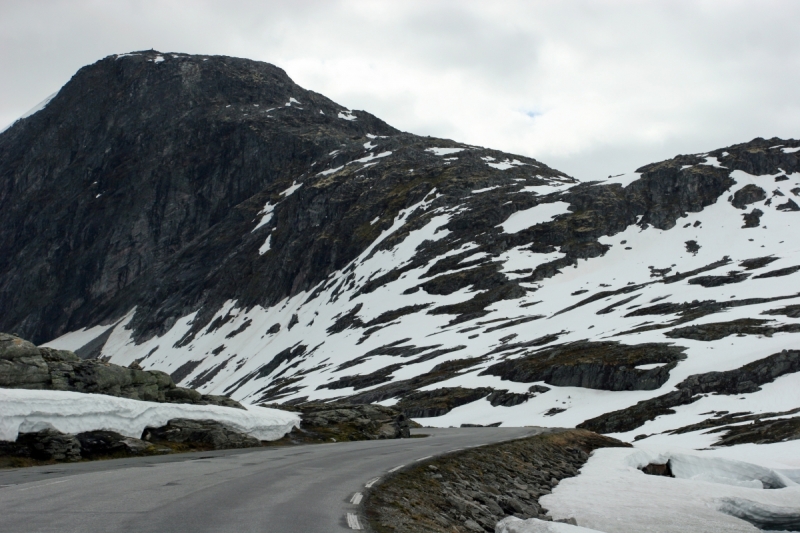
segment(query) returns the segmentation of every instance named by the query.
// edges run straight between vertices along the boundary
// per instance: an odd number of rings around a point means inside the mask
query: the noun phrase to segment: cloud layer
[[[792,1],[676,1],[650,2],[414,1],[392,2],[375,0],[274,2],[267,1],[91,0],[5,1],[0,7],[0,128],[12,121],[64,84],[78,68],[108,55],[140,49],[240,56],[271,62],[285,69],[296,82],[352,108],[369,110],[398,128],[420,134],[439,136],[532,156],[582,179],[600,178],[679,153],[702,151],[760,136],[800,136],[800,42],[795,36],[800,4]]]

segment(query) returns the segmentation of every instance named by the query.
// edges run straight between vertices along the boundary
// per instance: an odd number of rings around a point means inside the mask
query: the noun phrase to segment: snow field
[[[754,508],[765,510],[777,508],[800,515],[800,486],[789,477],[798,475],[798,470],[781,472],[746,462],[705,456],[704,452],[689,450],[681,452],[656,452],[645,449],[603,448],[595,451],[576,477],[562,480],[552,493],[541,498],[540,502],[556,518],[574,517],[580,525],[608,533],[636,533],[650,531],[673,533],[691,531],[695,533],[756,532],[761,531],[747,522],[722,511],[729,508],[732,502],[745,502]],[[663,464],[669,461],[676,478],[648,475],[638,470],[650,463]],[[769,455],[770,445],[762,445],[761,453],[749,457],[753,461]],[[764,489],[765,485],[782,485],[782,488]]]
[[[563,269],[560,274],[525,286],[533,291],[520,299],[495,302],[485,317],[449,327],[452,316],[426,314],[433,307],[465,301],[475,294],[467,288],[448,295],[433,295],[421,290],[402,294],[428,279],[422,277],[433,261],[477,247],[469,242],[454,247],[420,268],[411,270],[370,293],[357,293],[368,281],[409,263],[423,242],[447,237],[445,225],[460,207],[431,209],[434,189],[423,201],[399,213],[391,224],[357,259],[316,288],[318,295],[308,302],[314,291],[299,294],[272,307],[243,309],[231,300],[213,318],[232,317],[214,333],[204,329],[185,348],[174,347],[190,328],[194,314],[180,319],[166,335],[135,345],[126,326],[132,315],[115,327],[102,352],[120,365],[145,357],[141,364],[171,372],[190,360],[200,362],[182,383],[189,385],[202,373],[217,372],[211,380],[198,387],[203,393],[227,393],[244,402],[257,402],[275,378],[299,378],[302,389],[282,397],[282,401],[309,395],[310,399],[328,399],[353,394],[355,389],[316,388],[344,376],[370,373],[392,364],[407,363],[408,359],[378,353],[349,368],[339,370],[339,364],[389,344],[430,347],[419,355],[435,349],[465,347],[418,364],[406,365],[392,373],[392,381],[413,377],[449,360],[483,356],[505,344],[529,341],[547,334],[560,333],[557,343],[585,340],[612,340],[625,343],[666,342],[686,347],[686,358],[672,370],[669,380],[658,390],[617,392],[547,385],[551,390],[515,407],[492,406],[484,399],[457,408],[440,417],[420,419],[421,424],[437,426],[501,422],[507,426],[573,426],[585,420],[663,394],[692,374],[733,369],[795,346],[793,333],[760,336],[728,337],[709,342],[664,337],[671,328],[625,333],[643,324],[669,324],[677,315],[623,316],[634,309],[658,303],[681,303],[695,300],[736,301],[748,298],[793,296],[785,300],[731,308],[691,321],[689,325],[756,317],[774,320],[774,324],[794,323],[797,319],[759,314],[763,311],[800,302],[800,288],[793,276],[755,279],[756,274],[800,264],[800,255],[792,227],[798,213],[780,211],[759,201],[764,228],[741,229],[743,211],[732,207],[724,195],[700,213],[690,213],[669,230],[630,226],[622,232],[599,240],[611,246],[605,255]],[[718,436],[688,434],[670,435],[661,433],[707,418],[710,410],[742,411],[742,404],[755,413],[785,410],[800,405],[796,376],[786,376],[762,388],[775,394],[759,393],[736,396],[709,396],[620,437],[628,441],[641,434],[652,435],[642,442],[710,445]],[[699,275],[724,275],[731,270],[742,271],[739,261],[772,254],[781,259],[751,273],[744,282],[706,288],[683,281],[666,284],[648,268],[671,269],[669,275],[704,267],[729,255],[730,263]],[[532,384],[510,382],[477,374],[501,357],[523,355],[523,349],[489,355],[487,361],[449,380],[425,388],[488,386],[524,394]],[[333,335],[326,331],[337,319],[360,305],[357,315],[365,324],[386,312],[414,305],[428,305],[425,309],[394,319],[366,338],[364,328],[348,329]],[[510,279],[526,275],[515,271],[530,269],[563,256],[560,251],[540,254],[514,247],[493,258]],[[731,192],[750,182],[792,197],[791,189],[800,185],[800,174],[789,175],[790,180],[774,183],[774,176],[753,176],[736,171]],[[529,214],[516,213],[502,224],[507,231],[535,224],[547,209],[567,209],[566,201],[536,205]],[[268,375],[237,384],[244,377],[257,372],[279,352],[302,345],[307,347],[304,355],[283,363]],[[423,216],[426,223],[389,249],[378,249],[412,218]],[[565,312],[561,311],[600,291],[621,290],[633,283],[646,285],[628,293],[612,295]],[[540,319],[493,331],[486,331],[511,319],[539,315]],[[64,336],[50,345],[79,345],[77,337]],[[686,249],[686,240],[696,240],[701,248],[694,254]],[[535,194],[561,190],[557,186],[538,186]],[[250,326],[232,338],[225,337],[249,322]],[[265,333],[276,322],[281,328],[277,334]],[[297,315],[298,324],[288,327],[293,315]],[[616,304],[612,312],[597,312]],[[463,261],[482,257],[474,254]]]

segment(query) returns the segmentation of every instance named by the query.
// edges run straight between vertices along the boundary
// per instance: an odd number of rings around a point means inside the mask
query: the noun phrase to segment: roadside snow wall
[[[217,420],[261,440],[278,440],[301,422],[298,416],[294,413],[260,407],[250,407],[246,410],[210,405],[171,404],[140,401],[97,394],[88,394],[64,391],[12,389],[0,389],[0,440],[15,441],[19,433],[34,431],[48,427],[52,427],[62,432],[74,434],[94,430],[111,430],[130,437],[140,438],[145,427],[159,427],[176,418]]]

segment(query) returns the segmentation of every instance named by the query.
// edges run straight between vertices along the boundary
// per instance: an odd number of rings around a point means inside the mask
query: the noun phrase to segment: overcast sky
[[[515,1],[355,0],[351,1],[191,0],[0,0],[0,130],[56,90],[79,68],[111,54],[153,48],[159,51],[230,55],[266,61],[283,68],[300,85],[323,94],[351,109],[365,109],[404,131],[447,138],[531,156],[579,178],[590,179],[623,172],[681,153],[696,153],[759,137],[800,137],[800,1],[629,1]]]

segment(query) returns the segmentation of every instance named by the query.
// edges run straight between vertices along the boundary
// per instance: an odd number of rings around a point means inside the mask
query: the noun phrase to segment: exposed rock
[[[751,275],[747,273],[733,271],[724,276],[700,276],[688,280],[688,283],[700,285],[704,287],[715,287],[727,284],[735,283],[739,283],[747,279]]]
[[[770,420],[759,420],[747,425],[727,426],[714,431],[725,431],[724,435],[713,446],[732,446],[746,443],[763,444],[781,442],[800,439],[800,416],[786,419]]]
[[[753,184],[748,184],[736,191],[733,196],[731,203],[733,206],[739,209],[744,209],[748,205],[757,202],[762,201],[766,199],[766,191],[760,187]]]
[[[169,449],[156,448],[152,444],[142,440],[130,437],[127,437],[112,431],[98,430],[80,433],[75,436],[80,443],[81,447],[81,456],[88,458],[93,458],[105,456],[117,456],[121,455],[130,456],[169,452]]]
[[[800,332],[800,324],[775,325],[771,320],[751,319],[747,318],[726,322],[710,323],[673,329],[663,335],[672,338],[684,338],[705,341],[715,341],[730,335],[761,335],[769,337],[776,333],[783,332]]]
[[[548,493],[563,479],[576,475],[595,448],[631,446],[615,440],[580,430],[556,430],[550,433],[454,453],[418,463],[391,475],[367,492],[363,507],[371,529],[379,533],[414,533],[493,532],[495,524],[505,516],[550,519],[538,503],[539,498]]]
[[[81,456],[81,442],[73,435],[63,433],[51,428],[38,431],[19,434],[16,441],[18,455],[28,456],[36,460],[77,461]]]
[[[503,406],[510,407],[524,403],[534,396],[532,392],[520,394],[521,393],[512,393],[506,390],[494,390],[487,398],[491,405],[496,406]]]
[[[762,268],[767,265],[779,259],[779,257],[771,256],[764,257],[755,258],[744,260],[739,263],[739,266],[747,270],[752,270]]]
[[[769,310],[762,312],[762,314],[769,315],[783,315],[792,318],[800,318],[800,304],[795,304],[782,307],[777,309]]]
[[[212,420],[171,419],[165,426],[154,428],[148,427],[143,431],[142,440],[152,443],[179,443],[194,447],[206,449],[223,449],[257,447],[261,445],[260,441],[254,437],[238,431],[223,423]]]
[[[240,403],[225,396],[204,395],[192,389],[177,387],[169,375],[157,370],[141,370],[138,364],[125,367],[98,360],[83,360],[70,351],[35,346],[31,343],[13,335],[0,333],[0,387],[11,388],[57,390],[102,394],[146,401],[178,403],[189,403],[203,405],[218,405],[243,409]]]
[[[753,208],[751,212],[743,214],[744,223],[743,228],[748,228],[759,227],[760,223],[760,217],[764,214],[761,210],[757,208]]]
[[[402,410],[411,418],[436,417],[447,413],[455,408],[472,402],[487,396],[492,392],[492,388],[476,388],[472,389],[459,387],[441,388],[433,390],[416,392],[406,395],[395,406]]]
[[[615,342],[600,342],[578,341],[571,343],[543,349],[526,356],[497,363],[484,370],[480,375],[493,375],[516,382],[532,382],[541,381],[558,386],[575,386],[606,390],[654,390],[668,380],[669,372],[679,360],[685,358],[683,348],[661,343],[651,343],[636,345],[628,345]],[[641,371],[637,365],[664,363],[664,366]]]
[[[800,371],[800,351],[792,350],[785,350],[734,370],[693,375],[677,385],[675,390],[661,396],[640,402],[628,408],[604,414],[581,423],[577,427],[601,433],[613,433],[630,431],[661,415],[674,413],[673,407],[689,404],[699,399],[701,394],[715,393],[720,394],[739,394],[760,391],[760,386],[773,381],[780,376]]]
[[[364,440],[410,438],[410,421],[404,413],[395,408],[376,405],[357,405],[342,403],[303,403],[296,405],[265,405],[265,407],[273,407],[301,412],[301,423],[299,429],[295,429],[288,435],[287,440],[297,443]]]
[[[786,276],[794,273],[800,270],[800,266],[792,266],[767,272],[759,275],[754,276],[754,280],[755,279]]]

